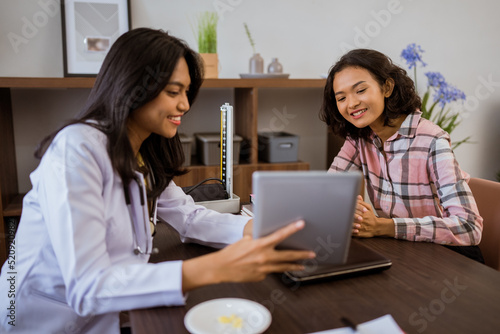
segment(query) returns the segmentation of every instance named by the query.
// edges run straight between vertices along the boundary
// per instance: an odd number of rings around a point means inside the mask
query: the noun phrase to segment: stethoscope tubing
[[[144,254],[142,255],[158,254],[158,248],[152,248],[150,252],[149,247],[149,243],[146,243],[146,248],[144,252],[138,244],[138,240],[137,233],[134,221],[134,217],[131,203],[131,199],[128,186],[124,185],[124,191],[126,204],[130,217],[132,223],[133,243],[133,253],[137,255]],[[140,196],[140,200],[142,215],[143,217],[144,235],[148,236],[148,222],[147,215],[146,202],[144,194],[144,185],[141,179],[137,177],[134,177],[134,180],[138,186]],[[153,202],[153,208],[152,212],[153,216],[151,221],[156,225],[157,219],[157,198],[155,198]]]

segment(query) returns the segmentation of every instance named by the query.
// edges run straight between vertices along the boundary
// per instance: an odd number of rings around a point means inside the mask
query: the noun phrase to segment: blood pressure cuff
[[[211,201],[218,200],[228,199],[229,196],[221,180],[216,178],[208,178],[193,186],[189,187],[182,187],[183,190],[186,194],[191,196],[195,202]],[[204,184],[209,181],[217,181],[214,183]]]

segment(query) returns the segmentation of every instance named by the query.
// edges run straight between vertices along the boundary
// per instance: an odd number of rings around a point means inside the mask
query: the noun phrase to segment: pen
[[[341,319],[340,319],[343,324],[353,329],[354,330],[356,330],[357,325],[351,320],[349,318],[345,317],[341,317]]]

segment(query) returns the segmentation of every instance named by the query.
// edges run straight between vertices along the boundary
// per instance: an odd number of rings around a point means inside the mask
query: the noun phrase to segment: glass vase
[[[255,53],[250,59],[249,64],[249,73],[252,74],[260,74],[264,72],[264,61],[262,57],[261,57],[259,53]]]
[[[283,68],[281,64],[279,63],[278,58],[272,58],[272,60],[270,64],[268,66],[268,70],[267,68],[268,73],[274,74],[283,73]]]

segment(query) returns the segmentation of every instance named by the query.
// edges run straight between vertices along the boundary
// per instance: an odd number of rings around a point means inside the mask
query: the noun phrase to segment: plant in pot
[[[214,12],[208,12],[208,11],[200,14],[198,18],[197,36],[198,44],[198,50],[204,63],[205,74],[205,78],[218,78],[218,66],[217,43],[217,34],[218,14]]]

